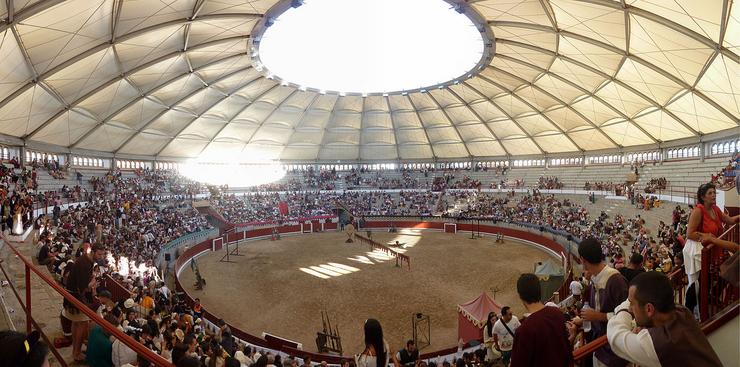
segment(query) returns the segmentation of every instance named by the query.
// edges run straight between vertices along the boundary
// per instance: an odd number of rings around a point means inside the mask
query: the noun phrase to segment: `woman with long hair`
[[[483,334],[484,345],[486,349],[486,362],[490,362],[495,360],[501,357],[501,353],[497,350],[494,347],[493,327],[496,322],[498,318],[495,312],[489,312]]]
[[[383,337],[382,327],[377,319],[366,319],[364,326],[364,334],[365,348],[363,352],[355,356],[355,362],[357,367],[387,367],[391,360],[395,367],[400,367],[400,364],[394,354],[390,352],[388,346]]]

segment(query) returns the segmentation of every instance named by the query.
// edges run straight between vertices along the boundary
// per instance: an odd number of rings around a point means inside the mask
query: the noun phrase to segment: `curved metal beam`
[[[448,88],[449,92],[454,96],[464,105],[466,109],[478,118],[481,123],[491,134],[495,138],[496,142],[503,150],[507,156],[511,156],[510,152],[507,150],[501,142],[501,139],[497,135],[484,120],[477,111],[470,107],[470,105],[456,92],[452,88]]]
[[[449,116],[445,109],[442,108],[438,101],[434,97],[431,92],[427,92],[430,98],[435,104],[445,117],[450,125],[452,127],[461,143],[464,147],[466,151],[468,159],[474,157],[467,146],[466,142],[462,137],[457,127]]]

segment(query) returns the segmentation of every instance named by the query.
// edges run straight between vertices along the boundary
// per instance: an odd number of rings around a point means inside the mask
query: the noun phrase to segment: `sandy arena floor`
[[[288,237],[278,241],[267,240],[242,244],[239,251],[246,256],[231,257],[234,263],[219,263],[224,251],[203,255],[197,261],[207,285],[203,291],[195,291],[192,287],[195,278],[189,268],[182,271],[181,280],[193,297],[199,297],[208,310],[243,330],[258,336],[264,331],[303,343],[305,350],[316,351],[315,334],[322,328],[320,310],[327,310],[333,326],[338,324],[345,355],[359,353],[363,345],[363,321],[368,318],[377,318],[383,326],[385,337],[393,350],[398,350],[412,334],[411,315],[418,312],[431,315],[431,345],[421,352],[457,345],[457,319],[456,305],[472,300],[485,291],[491,295],[491,289],[497,287],[496,301],[503,306],[510,305],[518,316],[524,310],[516,296],[515,283],[521,272],[533,272],[534,263],[549,258],[547,252],[510,240],[502,245],[493,243],[493,238],[472,239],[462,234],[454,235],[436,232],[406,230],[398,234],[375,232],[373,238],[382,243],[398,240],[407,247],[405,252],[411,259],[412,270],[395,267],[395,261],[368,252],[368,248],[358,242],[345,244],[346,234],[335,232]]]

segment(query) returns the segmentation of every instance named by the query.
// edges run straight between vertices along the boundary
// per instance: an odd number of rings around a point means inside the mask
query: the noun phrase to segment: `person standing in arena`
[[[510,367],[539,367],[543,366],[556,367],[569,367],[573,366],[571,347],[564,314],[557,307],[547,307],[541,301],[541,288],[538,277],[534,274],[528,273],[520,276],[517,282],[517,293],[529,315],[521,322],[521,326],[517,329],[513,344]]]
[[[634,278],[629,289],[629,298],[615,309],[615,316],[608,321],[607,336],[612,350],[618,355],[642,367],[679,366],[695,366],[718,367],[722,364],[695,320],[691,311],[680,305],[675,305],[673,287],[669,278],[662,273],[654,272],[641,273]],[[641,329],[638,333],[633,332],[632,323],[633,317],[636,324]]]
[[[596,239],[591,237],[585,239],[579,244],[578,251],[584,269],[592,274],[592,288],[589,299],[585,299],[584,302],[589,302],[591,309],[584,308],[581,312],[582,319],[591,322],[592,329],[591,340],[606,334],[607,321],[613,314],[615,307],[627,299],[628,287],[625,279],[619,271],[606,265],[601,243]],[[610,350],[609,346],[605,345],[594,352],[594,367],[622,367],[626,366],[628,362],[618,357]]]

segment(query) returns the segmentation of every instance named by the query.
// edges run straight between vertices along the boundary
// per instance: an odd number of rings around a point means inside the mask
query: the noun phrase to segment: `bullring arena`
[[[402,345],[412,337],[412,316],[419,312],[431,316],[431,344],[426,351],[448,348],[457,345],[458,312],[456,306],[476,298],[483,292],[491,293],[491,288],[499,289],[494,300],[502,306],[510,305],[516,314],[524,311],[513,290],[520,273],[533,271],[535,264],[553,256],[534,244],[508,239],[502,244],[494,243],[494,237],[473,238],[467,233],[452,234],[428,230],[399,229],[399,233],[373,232],[373,239],[381,243],[401,242],[405,254],[411,258],[411,270],[405,266],[395,267],[395,260],[378,251],[372,252],[361,242],[345,243],[346,235],[338,232],[285,236],[276,241],[266,239],[243,243],[239,250],[243,257],[231,256],[233,263],[220,262],[223,251],[208,253],[197,260],[202,276],[208,280],[203,291],[193,290],[194,276],[188,268],[181,273],[180,280],[191,297],[198,297],[209,311],[229,321],[235,326],[254,335],[260,335],[263,331],[303,343],[305,350],[314,350],[316,331],[321,330],[320,311],[328,311],[334,325],[338,325],[345,351],[362,350],[363,343],[361,326],[366,318],[377,318],[383,323],[386,340],[393,345]]]

